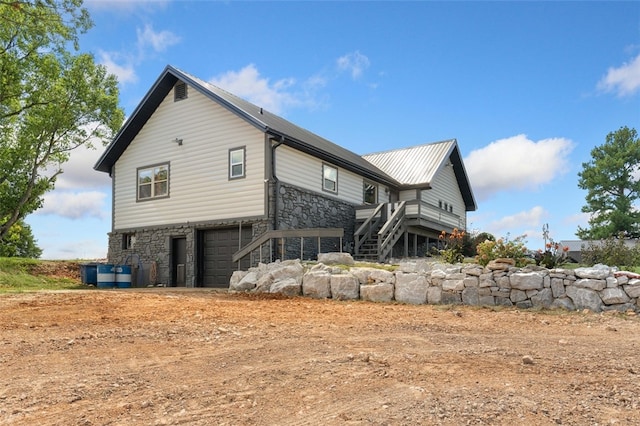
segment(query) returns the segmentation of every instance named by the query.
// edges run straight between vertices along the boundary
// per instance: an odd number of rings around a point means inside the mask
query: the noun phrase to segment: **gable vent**
[[[174,86],[174,102],[177,101],[182,100],[187,98],[187,84],[181,81]]]

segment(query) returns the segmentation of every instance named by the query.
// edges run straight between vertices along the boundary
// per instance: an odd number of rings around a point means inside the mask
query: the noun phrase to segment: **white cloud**
[[[44,206],[34,214],[41,215],[56,215],[71,219],[79,219],[89,217],[102,218],[105,216],[104,203],[107,196],[106,192],[95,191],[73,192],[63,191],[52,191],[44,195]]]
[[[115,61],[119,59],[117,53],[111,52],[99,51],[99,57],[98,62],[106,67],[108,72],[115,75],[117,77],[120,84],[133,83],[137,81],[137,77],[133,65],[124,61],[126,65],[120,65]]]
[[[287,107],[295,106],[308,105],[313,103],[307,94],[296,94],[293,89],[296,84],[296,80],[292,78],[281,79],[271,83],[268,78],[262,77],[254,64],[250,64],[238,71],[229,71],[209,80],[209,83],[224,89],[257,105],[263,107],[272,113],[279,114]],[[318,84],[319,82],[315,80],[312,83]]]
[[[631,96],[640,90],[640,54],[630,61],[617,68],[609,68],[606,75],[598,82],[598,89],[607,92],[614,92],[619,96]]]
[[[344,71],[350,72],[351,76],[354,80],[360,78],[365,70],[370,66],[370,62],[367,56],[363,55],[358,51],[347,54],[338,58],[336,62],[339,70]]]
[[[568,156],[574,145],[570,140],[563,138],[556,138],[544,139],[536,142],[529,139],[524,134],[495,141],[485,147],[472,151],[464,160],[475,195],[480,200],[486,199],[499,191],[535,189],[542,185],[550,182],[558,176],[566,172],[568,168]]]
[[[63,173],[57,177],[56,190],[75,190],[84,189],[109,188],[111,184],[111,180],[108,174],[103,172],[99,172],[93,169],[95,163],[103,152],[105,148],[100,145],[92,149],[82,146],[71,151],[69,162],[62,164]]]
[[[163,52],[168,48],[180,42],[180,37],[167,30],[156,32],[150,24],[146,24],[143,29],[136,28],[138,48],[143,49],[147,46],[151,46],[155,52]]]

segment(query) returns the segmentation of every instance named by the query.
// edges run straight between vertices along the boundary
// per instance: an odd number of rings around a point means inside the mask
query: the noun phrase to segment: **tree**
[[[104,144],[110,140],[123,122],[124,113],[118,106],[117,78],[107,73],[106,68],[95,63],[91,55],[78,52],[78,35],[87,31],[92,25],[87,12],[82,6],[82,0],[34,0],[16,1],[0,0],[0,242],[4,239],[10,229],[27,215],[41,207],[44,194],[54,188],[57,176],[63,172],[62,165],[67,161],[72,150],[82,145],[92,147],[95,142]]]
[[[583,239],[603,239],[620,235],[627,237],[638,237],[640,233],[640,211],[633,205],[640,198],[640,142],[636,130],[625,126],[614,132],[609,133],[604,144],[595,148],[591,151],[592,161],[582,164],[583,169],[579,174],[579,187],[588,191],[586,198],[586,205],[582,207],[582,211],[591,214],[588,229],[578,227],[577,236]]]
[[[37,245],[29,225],[28,225],[21,220],[10,227],[8,232],[0,242],[0,257],[16,257],[39,258],[42,253],[42,251]]]

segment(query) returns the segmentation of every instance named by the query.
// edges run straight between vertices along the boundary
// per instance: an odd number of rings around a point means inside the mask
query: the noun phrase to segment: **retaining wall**
[[[569,310],[586,309],[596,312],[612,310],[640,312],[640,275],[622,271],[603,265],[572,270],[563,268],[549,269],[534,266],[515,268],[507,263],[493,262],[486,267],[474,264],[442,264],[423,259],[401,262],[397,270],[391,272],[379,267],[339,267],[334,265],[353,265],[353,260],[348,253],[328,253],[319,255],[317,264],[304,264],[297,260],[262,264],[247,271],[235,271],[230,281],[230,291],[242,291],[280,293],[292,296],[302,295],[317,298],[330,298],[344,300],[360,299],[378,302],[388,302],[395,301],[413,304],[457,304],[491,306],[515,306],[519,308],[561,308]]]

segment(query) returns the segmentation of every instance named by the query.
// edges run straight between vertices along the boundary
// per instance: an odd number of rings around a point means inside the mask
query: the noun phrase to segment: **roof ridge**
[[[399,148],[380,151],[364,154],[361,156],[363,157],[384,154],[388,154],[386,153],[405,151],[417,148],[425,147],[425,146],[442,144],[446,143],[457,142],[456,138],[452,138],[450,139],[414,145],[412,146]]]

